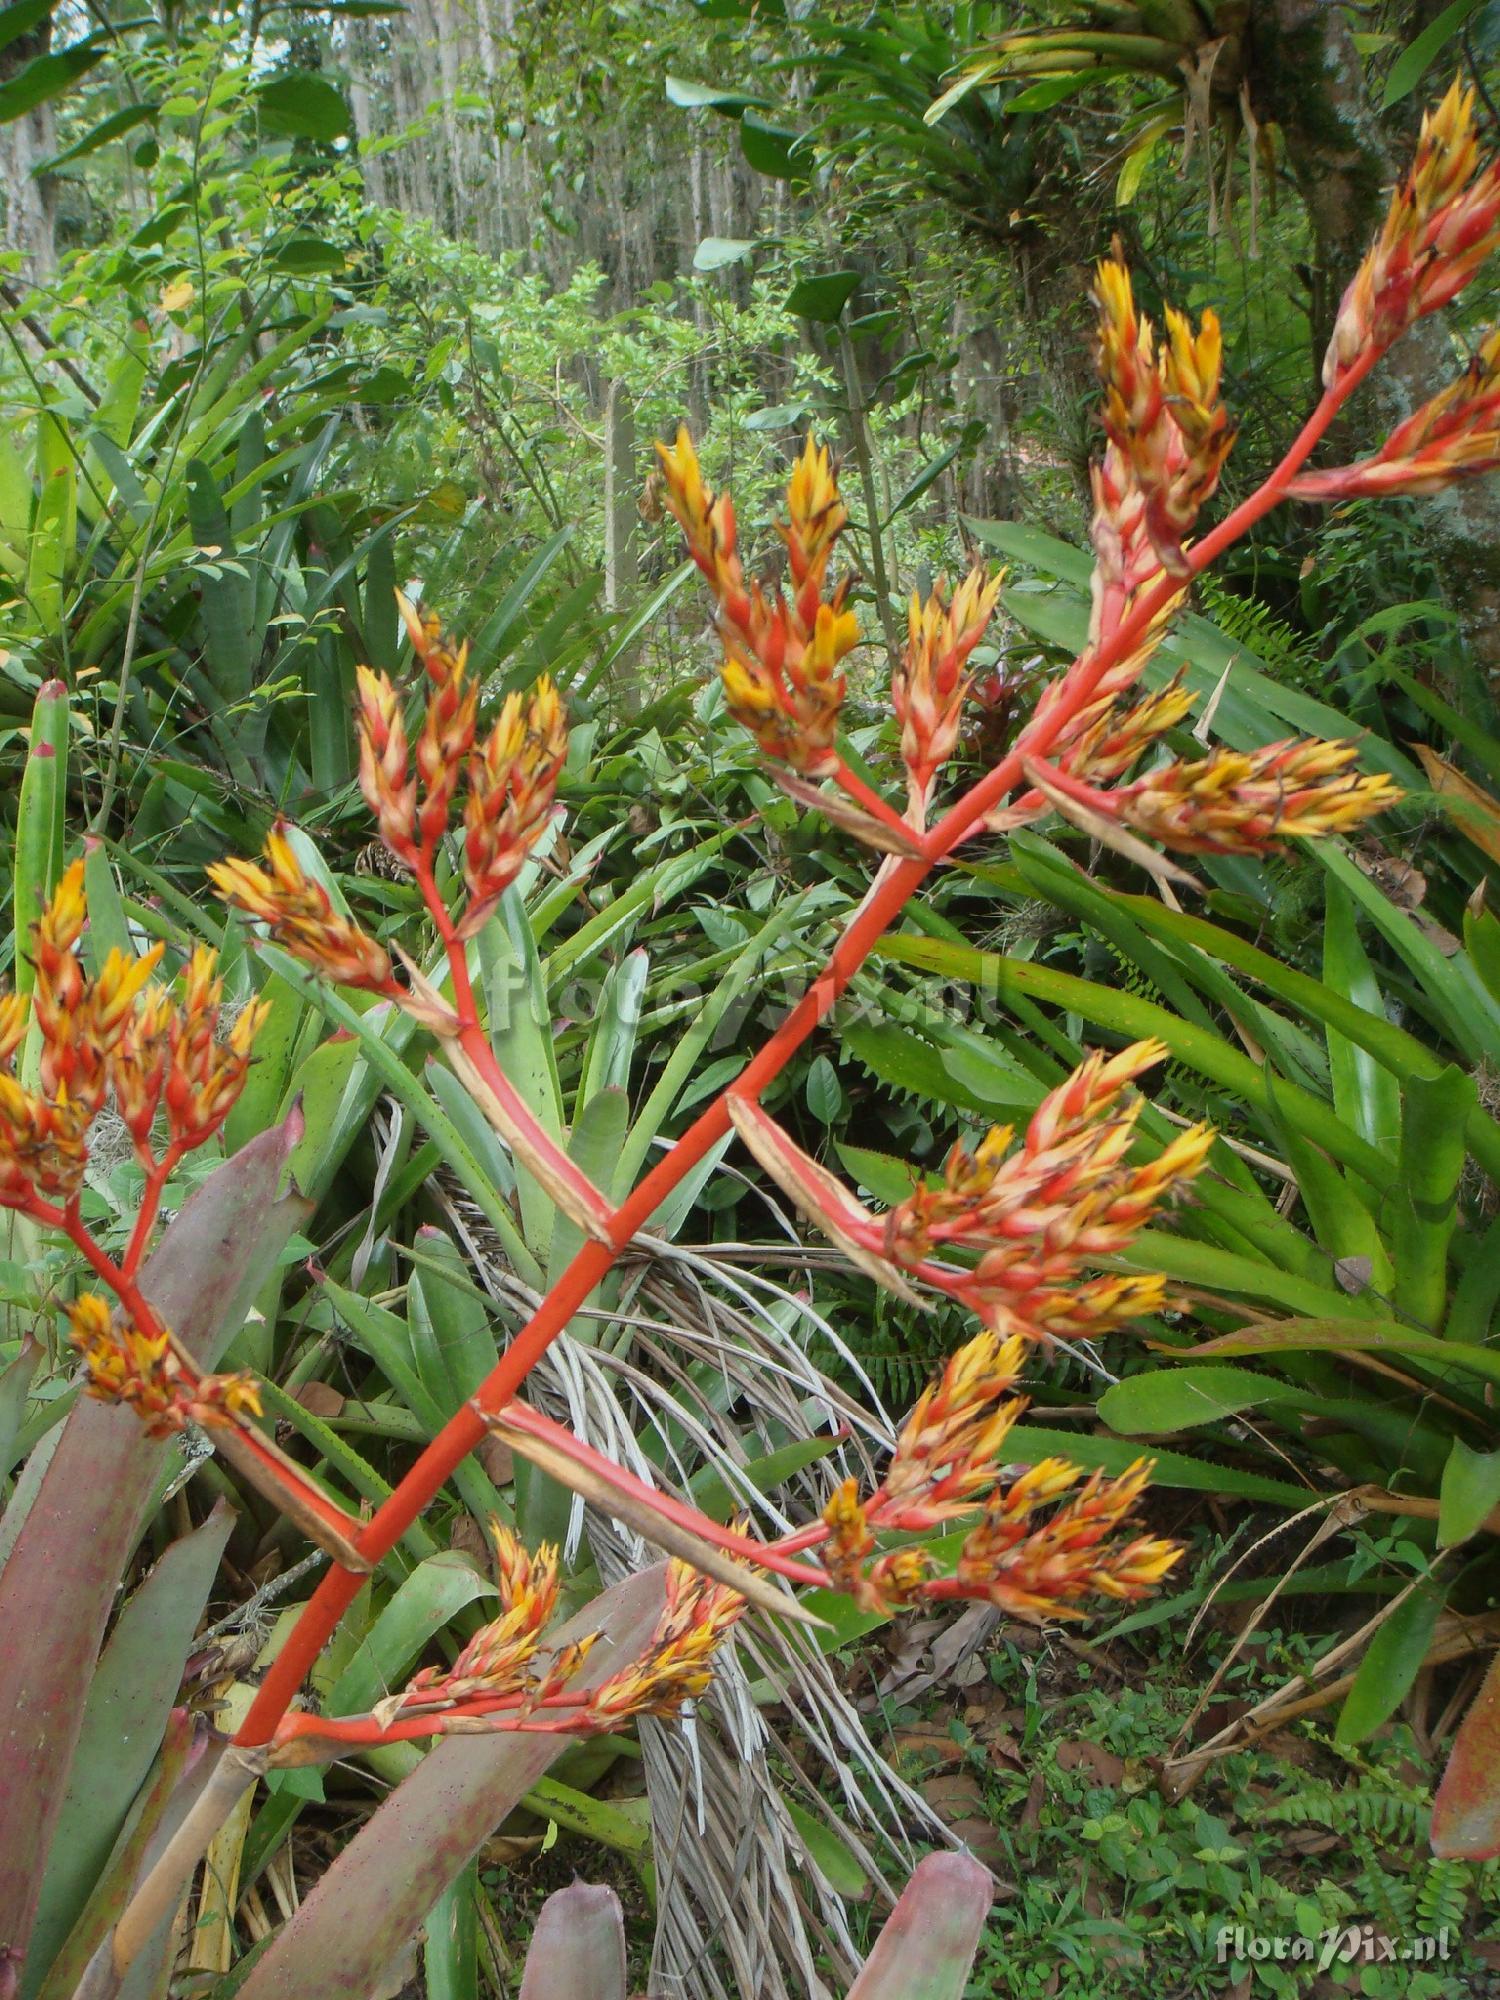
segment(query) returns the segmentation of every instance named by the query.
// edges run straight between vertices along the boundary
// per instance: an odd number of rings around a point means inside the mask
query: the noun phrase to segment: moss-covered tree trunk
[[[1316,252],[1313,286],[1314,360],[1320,363],[1337,304],[1384,214],[1389,189],[1400,172],[1410,135],[1387,131],[1372,105],[1344,10],[1326,0],[1253,0],[1250,21],[1250,68],[1258,116],[1275,121],[1284,135],[1287,161],[1311,220]],[[1439,576],[1492,691],[1500,684],[1500,481],[1480,480],[1456,487],[1425,504]],[[1424,320],[1403,338],[1376,379],[1367,408],[1371,430],[1388,428],[1457,373],[1459,364],[1442,320]],[[1414,7],[1410,26],[1419,30],[1422,10]]]

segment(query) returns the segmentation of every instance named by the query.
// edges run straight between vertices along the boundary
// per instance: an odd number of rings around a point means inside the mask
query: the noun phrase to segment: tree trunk
[[[1344,287],[1380,226],[1388,196],[1404,162],[1395,155],[1365,93],[1362,68],[1343,10],[1320,0],[1254,0],[1250,23],[1250,70],[1258,116],[1276,121],[1314,234],[1313,339],[1318,367]],[[1493,686],[1500,680],[1500,483],[1490,479],[1465,482],[1423,504],[1435,563],[1477,663]],[[1426,318],[1404,336],[1372,381],[1371,398],[1378,436],[1458,373],[1462,363],[1441,317]]]
[[[49,102],[0,126],[0,201],[3,205],[3,247],[21,254],[20,276],[26,284],[37,285],[47,282],[55,272],[55,181],[52,175],[35,176],[34,167],[56,150],[52,108]],[[6,83],[35,58],[49,52],[52,24],[49,16],[36,30],[19,36],[0,52],[0,85]]]

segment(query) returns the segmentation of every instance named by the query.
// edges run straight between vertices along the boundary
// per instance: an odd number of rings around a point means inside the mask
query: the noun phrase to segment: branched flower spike
[[[840,663],[859,640],[857,618],[846,606],[848,579],[825,595],[828,566],[837,537],[847,521],[827,449],[816,447],[810,436],[786,487],[788,519],[779,529],[788,550],[792,595],[789,603],[778,588],[745,583],[738,553],[734,509],[727,495],[715,497],[705,484],[690,436],[681,428],[674,447],[658,446],[670,509],[684,531],[689,551],[713,588],[724,655],[723,680],[729,709],[769,757],[812,779],[835,774],[839,764],[835,743],[845,684]]]
[[[938,1289],[964,1304],[995,1332],[1040,1342],[1103,1334],[1164,1306],[1165,1282],[1154,1273],[1083,1277],[1086,1266],[1122,1253],[1155,1212],[1200,1172],[1214,1137],[1211,1127],[1198,1126],[1172,1140],[1155,1158],[1133,1166],[1127,1158],[1139,1112],[1139,1099],[1124,1096],[1128,1084],[1166,1056],[1161,1043],[1134,1044],[1115,1057],[1091,1056],[1039,1106],[1014,1152],[1010,1128],[994,1128],[976,1147],[954,1146],[938,1187],[921,1186],[882,1219],[869,1213],[756,1106],[732,1106],[736,1126],[760,1161],[812,1220],[874,1276],[901,1296],[916,1297],[911,1284]]]
[[[909,604],[907,648],[891,682],[892,705],[901,733],[901,749],[908,776],[909,817],[917,827],[923,826],[936,775],[952,754],[958,739],[963,702],[971,684],[964,665],[986,631],[1004,580],[1003,573],[988,580],[978,568],[968,575],[948,603],[944,601],[944,584],[938,583],[924,603],[914,592]]]
[[[1439,106],[1425,115],[1412,167],[1393,195],[1383,229],[1344,294],[1324,363],[1323,382],[1331,388],[1358,365],[1383,352],[1411,323],[1449,303],[1469,282],[1500,241],[1500,160],[1481,165],[1474,119],[1475,91],[1456,79]]]

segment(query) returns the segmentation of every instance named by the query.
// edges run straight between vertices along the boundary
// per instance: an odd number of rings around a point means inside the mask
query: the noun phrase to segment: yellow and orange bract
[[[124,1404],[134,1412],[149,1436],[161,1438],[183,1430],[189,1423],[208,1428],[230,1426],[239,1418],[262,1415],[259,1388],[248,1373],[190,1375],[177,1360],[167,1331],[146,1332],[128,1320],[117,1325],[108,1301],[98,1293],[86,1293],[68,1307],[69,1339],[82,1358],[85,1392],[96,1399]]]
[[[1203,504],[1213,495],[1236,434],[1222,400],[1222,339],[1216,314],[1206,310],[1196,334],[1183,314],[1167,309],[1167,339],[1159,351],[1152,322],[1137,311],[1129,272],[1118,254],[1098,266],[1095,295],[1099,308],[1099,368],[1105,385],[1104,424],[1110,440],[1133,475],[1143,500],[1142,524],[1163,566],[1172,573],[1186,573],[1183,545]]]
[[[1365,774],[1352,768],[1359,751],[1354,743],[1301,739],[1271,745],[1248,753],[1218,747],[1200,759],[1164,764],[1112,796],[1120,819],[1131,828],[1178,852],[1261,854],[1285,839],[1344,833],[1401,800],[1401,788],[1385,773]]]
[[[223,900],[266,924],[273,939],[324,976],[343,985],[399,998],[391,961],[384,947],[335,909],[328,892],[305,871],[284,831],[278,827],[268,836],[265,848],[266,868],[238,857],[210,865],[206,873]]]
[[[1343,296],[1324,363],[1323,380],[1330,388],[1367,355],[1385,350],[1412,322],[1446,305],[1464,288],[1500,242],[1500,160],[1481,164],[1474,118],[1475,92],[1457,77],[1440,104],[1425,115],[1413,164],[1392,198],[1382,230]]]
[[[829,776],[838,766],[835,742],[846,682],[839,666],[860,638],[855,614],[846,608],[847,578],[825,595],[827,571],[833,548],[847,518],[828,451],[809,438],[787,484],[788,519],[778,529],[787,546],[792,593],[789,603],[779,589],[745,584],[738,548],[734,508],[727,494],[716,497],[706,485],[690,435],[681,427],[673,447],[657,445],[666,484],[667,504],[683,530],[691,556],[710,583],[718,609],[718,629],[725,654],[722,671],[727,705],[764,753],[808,777]]]
[[[908,781],[910,815],[920,824],[937,774],[956,748],[964,699],[971,684],[963,669],[988,626],[1004,581],[1003,573],[987,579],[982,569],[974,569],[945,603],[945,584],[936,585],[925,601],[913,593],[908,610],[908,639],[904,655],[892,677],[891,694]]]
[[[1487,334],[1462,375],[1422,405],[1392,431],[1375,455],[1355,463],[1300,475],[1289,490],[1299,498],[1331,500],[1398,494],[1425,494],[1500,468],[1500,328]]]

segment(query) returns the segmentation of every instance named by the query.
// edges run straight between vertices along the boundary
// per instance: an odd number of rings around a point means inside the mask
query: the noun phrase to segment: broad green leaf
[[[7,1479],[15,1460],[18,1438],[25,1415],[31,1382],[44,1351],[42,1344],[29,1335],[23,1339],[20,1352],[0,1372],[0,1486]]]
[[[1440,1588],[1420,1582],[1406,1599],[1397,1603],[1371,1639],[1342,1707],[1335,1728],[1335,1741],[1348,1747],[1363,1742],[1399,1708],[1424,1663],[1444,1601]]]
[[[706,108],[737,117],[748,108],[768,108],[771,102],[768,98],[754,93],[699,84],[670,74],[665,78],[665,93],[670,103],[682,108],[693,109]]]
[[[759,116],[755,110],[747,109],[740,122],[741,147],[747,162],[754,170],[770,178],[805,181],[811,177],[811,163],[799,164],[798,148],[803,136],[795,130],[771,124]]]
[[[466,1557],[451,1551],[440,1553],[419,1564],[395,1592],[339,1676],[328,1696],[328,1711],[339,1716],[363,1713],[402,1685],[428,1643],[463,1608],[481,1598],[495,1596],[495,1585]]]
[[[303,137],[326,142],[340,138],[351,130],[351,117],[341,93],[323,77],[313,72],[299,72],[275,76],[258,87],[255,97],[263,129],[282,136]]]
[[[747,260],[755,248],[754,240],[707,237],[699,243],[693,256],[693,269],[702,272],[712,271]]]
[[[1386,111],[1407,97],[1418,85],[1445,45],[1479,10],[1484,0],[1452,0],[1411,42],[1396,59],[1388,73],[1381,101],[1381,110]]]
[[[833,1890],[846,1900],[862,1900],[870,1895],[870,1879],[863,1866],[839,1832],[791,1797],[785,1797],[784,1804],[796,1830],[805,1855]]]
[[[1366,1047],[1351,1041],[1330,1023],[1325,1028],[1335,1109],[1370,1143],[1389,1153],[1396,1149],[1400,1131],[1400,1093],[1398,1076]],[[1387,1026],[1378,980],[1360,942],[1350,900],[1337,882],[1327,884],[1323,954],[1323,984]]]
[[[62,50],[37,56],[0,86],[0,123],[12,122],[61,93],[100,62],[108,52],[108,42],[88,39]]]
[[[1127,1435],[1150,1435],[1197,1427],[1243,1411],[1305,1398],[1288,1384],[1238,1368],[1209,1366],[1163,1367],[1152,1371],[1134,1374],[1110,1386],[1098,1400],[1099,1414],[1113,1431]]]
[[[1454,1438],[1442,1476],[1438,1533],[1439,1547],[1450,1547],[1468,1540],[1500,1504],[1500,1450],[1487,1453],[1476,1452],[1460,1438]]]
[[[1307,1489],[1232,1465],[1212,1463],[1152,1446],[1145,1449],[1151,1462],[1153,1483],[1162,1487],[1219,1494],[1296,1509],[1307,1504]],[[1012,1457],[1030,1463],[1047,1456],[1063,1457],[1089,1469],[1100,1469],[1112,1475],[1124,1472],[1143,1455],[1142,1446],[1124,1440],[1054,1429],[1024,1421],[1011,1432]]]
[[[1473,1079],[1455,1066],[1450,1066],[1432,1080],[1410,1079],[1402,1090],[1401,1178],[1396,1195],[1391,1239],[1396,1269],[1395,1301],[1399,1311],[1433,1332],[1440,1329],[1447,1303],[1447,1253],[1457,1218],[1457,1194],[1467,1155],[1465,1128],[1478,1099]]]
[[[794,286],[785,303],[785,310],[794,316],[829,325],[836,323],[860,281],[861,273],[855,270],[840,270],[804,278]]]
[[[477,1862],[470,1862],[438,1900],[424,1922],[424,1983],[427,2000],[478,2000],[479,1979],[476,1899],[480,1893]]]
[[[42,164],[36,171],[50,171],[90,154],[107,144],[146,123],[155,121],[161,106],[153,101],[128,105],[110,114],[65,149]],[[14,10],[7,7],[7,14]]]

